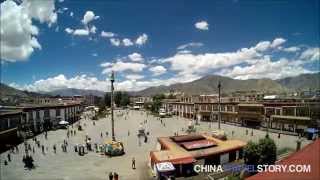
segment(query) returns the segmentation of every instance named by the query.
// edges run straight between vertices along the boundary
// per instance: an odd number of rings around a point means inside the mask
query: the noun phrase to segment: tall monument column
[[[115,137],[114,126],[114,111],[113,113],[114,108],[113,105],[114,107],[113,97],[114,87],[113,82],[114,84],[114,71],[112,71],[110,80],[111,82],[111,117],[112,133],[112,140],[115,141]]]
[[[221,83],[219,80],[218,85],[218,97],[219,95],[218,100],[218,109],[219,107],[218,112],[218,129],[221,129],[220,122],[221,124]]]

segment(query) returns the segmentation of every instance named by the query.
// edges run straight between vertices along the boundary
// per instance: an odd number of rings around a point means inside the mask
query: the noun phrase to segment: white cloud
[[[115,34],[111,32],[107,32],[103,31],[101,33],[102,38],[103,37],[111,38],[115,36]]]
[[[93,25],[90,30],[90,34],[91,33],[95,34],[97,29],[96,26]]]
[[[125,76],[126,79],[133,80],[139,80],[144,78],[144,76],[143,75],[135,74],[129,74]]]
[[[85,26],[86,25],[93,20],[100,18],[98,17],[100,16],[95,16],[94,12],[92,11],[86,11],[86,12],[82,20],[82,22]]]
[[[184,44],[177,47],[178,50],[182,50],[190,47],[199,47],[203,46],[203,43],[196,42],[192,42],[190,43]]]
[[[132,46],[133,44],[133,43],[130,39],[126,38],[125,37],[122,41],[124,46]]]
[[[189,54],[193,52],[189,50],[179,50],[178,52],[177,50],[177,54]]]
[[[1,59],[12,62],[28,59],[35,49],[41,49],[41,45],[38,41],[37,36],[39,31],[37,27],[33,24],[33,20],[37,20],[41,23],[46,23],[50,26],[57,21],[57,15],[54,11],[55,8],[53,0],[43,1],[39,2],[34,0],[22,1],[22,3],[18,4],[15,1],[7,0],[1,3],[0,12],[1,13],[0,18],[0,30],[1,36],[0,40],[1,46],[0,48],[1,52]]]
[[[46,78],[48,79],[43,79],[36,81],[33,83],[29,85],[20,86],[13,83],[11,83],[11,85],[19,89],[20,89],[37,92],[43,91],[45,92],[49,92],[55,90],[67,88],[71,88],[91,90],[95,90],[106,91],[110,89],[110,83],[106,81],[103,81],[99,80],[95,77],[89,76],[85,74],[69,78],[62,74],[61,74],[54,77]]]
[[[273,48],[277,47],[281,45],[286,42],[286,40],[282,38],[277,38],[275,39],[274,39],[270,46]]]
[[[262,52],[260,51],[265,51],[271,48],[271,42],[269,41],[261,41],[263,42],[259,42],[255,47],[255,50],[259,51]]]
[[[65,31],[66,32],[69,34],[71,34],[75,31],[74,30],[70,28],[66,28]]]
[[[99,55],[96,53],[92,53],[93,58],[94,57],[97,57]]]
[[[138,45],[142,45],[146,43],[148,39],[148,35],[144,33],[144,34],[141,35],[137,38],[135,43]]]
[[[89,31],[86,29],[75,29],[73,33],[73,35],[81,36],[85,36],[89,35]]]
[[[71,16],[69,17],[71,17],[75,16],[74,15],[73,11],[72,13],[71,11],[69,15]]]
[[[46,22],[50,26],[55,23],[56,23],[57,19],[57,13],[55,13],[55,7],[54,0],[47,0],[43,1],[35,0],[24,0],[21,5],[30,17],[40,21],[40,23],[44,23]]]
[[[265,53],[271,53],[273,49],[278,49],[286,40],[282,38],[277,38],[272,41],[263,41],[256,44],[255,46],[247,48],[242,48],[236,51],[232,52],[215,53],[193,54],[190,52],[182,53],[178,53],[171,57],[165,58],[160,61],[160,63],[169,63],[170,70],[175,71],[177,75],[183,78],[189,76],[200,76],[212,73],[217,71],[221,69],[226,69],[230,70],[233,66],[244,67],[249,67],[254,65],[258,66],[262,62],[269,63],[265,60],[261,60],[267,57]],[[276,75],[271,75],[265,74],[266,76],[272,78]],[[235,77],[235,74],[229,73],[229,75]],[[290,64],[292,68],[294,64]],[[296,73],[298,71],[292,71]],[[267,67],[272,67],[271,65]],[[284,73],[286,71],[281,71]]]
[[[221,72],[221,75],[226,75],[233,78],[238,79],[256,79],[263,78],[278,79],[291,76],[295,76],[304,73],[309,73],[312,71],[309,71],[303,68],[304,67],[296,66],[295,64],[284,58],[281,59],[277,61],[271,61],[270,57],[269,56],[265,56],[264,58],[251,65],[247,66],[235,66],[233,69],[229,70],[229,69]]]
[[[294,47],[284,48],[283,51],[288,52],[296,52],[300,50],[300,48],[298,47],[292,46]]]
[[[205,21],[200,21],[196,23],[195,22],[195,26],[197,29],[204,30],[209,30],[209,24]]]
[[[111,38],[110,41],[110,43],[114,46],[120,46],[120,40],[115,38]]]
[[[163,74],[167,71],[165,67],[158,65],[159,66],[155,66],[148,69],[153,73],[154,76],[158,76]]]
[[[129,59],[133,61],[140,62],[144,60],[144,59],[141,54],[137,53],[133,53],[129,55],[128,54]]]
[[[145,64],[139,63],[135,63],[127,62],[117,61],[116,63],[112,63],[106,62],[108,63],[103,63],[99,66],[104,67],[104,71],[103,69],[102,74],[108,74],[112,71],[119,72],[128,71],[135,72],[135,73],[143,71],[143,69],[147,67]]]
[[[300,56],[301,61],[302,60],[309,61],[316,61],[318,60],[319,62],[320,58],[320,48],[318,47],[313,47],[309,48],[306,48],[308,49],[304,50]]]

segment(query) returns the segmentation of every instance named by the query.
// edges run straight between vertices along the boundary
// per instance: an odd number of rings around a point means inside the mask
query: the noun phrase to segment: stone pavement
[[[3,162],[7,157],[8,152],[2,153],[1,158],[0,180],[96,180],[107,180],[109,172],[117,172],[122,180],[139,180],[150,179],[147,164],[149,157],[149,152],[155,148],[156,142],[156,138],[160,136],[168,136],[172,135],[176,132],[182,133],[182,128],[186,129],[189,120],[178,117],[164,118],[163,121],[165,125],[164,127],[158,119],[150,115],[147,117],[146,113],[141,111],[130,111],[126,119],[125,116],[119,116],[120,112],[115,112],[115,126],[116,138],[124,143],[126,155],[115,157],[109,157],[92,152],[90,152],[84,156],[80,156],[74,152],[73,145],[83,143],[86,135],[92,138],[92,142],[102,143],[107,139],[111,140],[111,125],[110,118],[105,118],[95,121],[95,125],[89,120],[81,119],[80,123],[83,127],[85,131],[77,131],[76,136],[71,136],[67,139],[67,130],[62,129],[48,132],[48,138],[46,141],[43,134],[38,135],[37,138],[48,150],[45,155],[41,153],[41,148],[37,148],[32,140],[28,140],[32,146],[35,146],[35,154],[31,153],[35,162],[36,168],[31,170],[24,169],[24,165],[22,159],[24,152],[24,144],[19,145],[19,153],[10,155],[12,160],[6,167]],[[251,139],[255,141],[265,136],[265,132],[258,130],[254,130],[254,136],[250,136],[251,130],[249,130],[249,135],[245,135],[245,128],[230,125],[222,124],[222,128],[227,132],[229,138],[240,139],[246,141]],[[276,134],[270,134],[271,138],[274,138],[279,147],[286,147],[295,148],[297,137],[293,136],[283,135],[278,139]],[[143,124],[150,133],[147,143],[142,142],[140,147],[137,134],[140,123],[147,119],[147,124]],[[196,127],[200,131],[210,131],[217,128],[217,123],[212,123],[209,129],[210,123],[202,122]],[[65,139],[68,141],[68,153],[62,152],[61,145]],[[135,156],[137,169],[132,171],[131,167],[131,159]],[[52,147],[55,143],[57,146],[57,154],[54,154]],[[196,176],[187,179],[199,179]],[[101,132],[103,133],[103,138],[99,137]],[[309,142],[305,140],[303,146]],[[106,137],[105,131],[110,135]],[[235,132],[233,137],[231,131]],[[128,137],[128,131],[131,133]]]

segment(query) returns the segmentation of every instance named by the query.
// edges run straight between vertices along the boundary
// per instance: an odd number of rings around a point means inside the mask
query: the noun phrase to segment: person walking
[[[136,169],[135,162],[135,158],[133,156],[132,161],[132,169]]]
[[[109,174],[109,180],[113,180],[113,173],[111,171]]]
[[[54,143],[53,148],[55,155],[56,153],[56,145]]]
[[[10,153],[7,154],[8,162],[11,162],[11,157]]]
[[[45,148],[44,150],[44,145],[41,146],[42,150],[42,153],[45,154],[45,150],[44,152]]]
[[[114,180],[118,180],[119,179],[119,175],[115,172],[114,173]]]

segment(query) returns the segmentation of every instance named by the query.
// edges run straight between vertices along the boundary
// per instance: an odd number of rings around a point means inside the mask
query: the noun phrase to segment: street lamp
[[[114,106],[113,100],[113,96],[114,86],[113,84],[115,80],[113,79],[115,79],[114,76],[114,71],[112,71],[110,79],[111,83],[111,117],[112,133],[112,140],[115,141],[115,137],[114,126],[114,115],[113,108],[114,110],[113,104]]]

